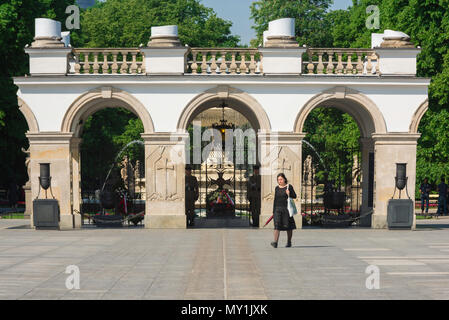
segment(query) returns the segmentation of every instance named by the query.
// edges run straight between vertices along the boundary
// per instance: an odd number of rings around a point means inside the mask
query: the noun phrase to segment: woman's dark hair
[[[277,180],[280,176],[281,177],[285,180],[285,183],[288,183],[288,181],[284,173],[280,173],[277,175]]]

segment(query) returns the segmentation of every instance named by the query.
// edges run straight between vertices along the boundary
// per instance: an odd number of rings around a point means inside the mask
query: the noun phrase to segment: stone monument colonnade
[[[18,95],[19,106],[29,124],[30,162],[31,199],[37,198],[39,186],[39,163],[50,162],[53,194],[59,201],[61,216],[60,229],[80,228],[80,136],[87,117],[105,107],[123,107],[133,112],[142,120],[145,131],[142,135],[145,143],[146,205],[145,228],[186,228],[184,209],[184,173],[185,145],[188,141],[187,127],[197,114],[223,101],[244,115],[257,130],[262,179],[262,222],[271,215],[276,176],[280,172],[285,172],[297,191],[301,190],[303,126],[308,114],[316,107],[336,107],[353,116],[361,131],[363,183],[362,190],[362,212],[374,211],[367,224],[375,228],[385,228],[387,224],[387,203],[393,194],[396,163],[407,163],[408,193],[415,195],[416,151],[419,121],[426,111],[429,79],[416,78],[416,58],[420,51],[410,41],[409,37],[401,32],[387,31],[383,34],[373,34],[373,48],[363,49],[320,48],[299,47],[294,37],[294,19],[282,19],[271,22],[263,44],[258,48],[191,48],[179,42],[176,26],[153,27],[151,39],[145,48],[72,48],[67,37],[61,40],[61,23],[47,19],[36,19],[36,40],[24,50],[30,55],[30,75],[13,78],[19,88]],[[296,225],[302,226],[300,216]]]

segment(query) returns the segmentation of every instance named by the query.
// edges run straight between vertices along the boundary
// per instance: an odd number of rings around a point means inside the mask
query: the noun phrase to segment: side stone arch
[[[427,98],[426,101],[421,104],[418,108],[414,114],[412,118],[412,121],[409,128],[409,133],[414,134],[418,133],[419,125],[426,111],[427,111],[429,107],[429,102]]]
[[[312,110],[317,107],[326,106],[333,106],[351,115],[356,121],[360,129],[363,136],[369,138],[372,133],[386,133],[387,129],[384,117],[374,102],[366,96],[355,90],[344,87],[336,87],[315,96],[306,103],[301,109],[295,121],[294,132],[302,133],[306,119]]]
[[[357,91],[343,86],[339,86],[323,92],[315,96],[306,103],[301,109],[295,121],[294,132],[299,134],[303,134],[305,122],[308,116],[312,110],[318,107],[334,107],[352,116],[359,128],[361,136],[360,143],[360,148],[362,160],[361,166],[362,172],[362,186],[361,211],[364,213],[372,212],[374,205],[374,196],[379,193],[378,184],[374,185],[375,177],[369,172],[375,172],[375,161],[379,161],[374,157],[375,151],[375,142],[372,135],[376,134],[385,135],[387,131],[385,119],[379,109],[373,101],[361,93]],[[369,216],[361,224],[365,226],[372,226]],[[379,163],[376,167],[380,168]]]
[[[82,125],[83,122],[91,115],[97,111],[107,107],[122,107],[136,114],[143,123],[145,133],[154,133],[154,124],[148,111],[140,101],[126,91],[111,87],[102,87],[100,88],[94,89],[82,95],[75,100],[69,108],[63,119],[61,127],[61,132],[73,132],[75,137],[79,137]]]
[[[28,125],[29,129],[29,133],[35,133],[39,132],[39,126],[35,116],[31,109],[25,102],[25,101],[18,97],[18,103],[19,109],[22,113]]]
[[[241,90],[226,85],[224,86],[218,86],[208,90],[192,99],[182,112],[178,121],[177,128],[178,131],[185,131],[192,120],[199,114],[214,105],[217,101],[224,100],[229,100],[236,104],[230,107],[243,114],[250,122],[253,128],[266,131],[271,131],[271,125],[268,117],[265,111],[258,101],[245,92]]]

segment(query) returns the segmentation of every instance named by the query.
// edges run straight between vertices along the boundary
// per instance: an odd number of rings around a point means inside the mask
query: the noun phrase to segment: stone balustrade
[[[380,75],[379,66],[379,58],[373,49],[354,49],[332,48],[308,48],[304,55],[305,59],[303,59],[303,74],[310,75],[364,75],[369,76]]]
[[[359,75],[371,76],[380,75],[379,66],[379,58],[375,51],[371,49],[314,48],[308,48],[303,56],[302,75]],[[187,54],[185,73],[195,74],[248,75],[263,74],[263,57],[257,48],[190,48]],[[116,48],[112,49],[102,48],[77,48],[72,50],[71,68],[69,73],[74,74],[146,74],[145,65],[145,56],[140,48]]]
[[[262,58],[257,49],[251,48],[191,48],[189,54],[189,59],[187,63],[187,72],[194,74],[228,74],[232,75],[241,74],[258,74],[262,73]]]
[[[74,62],[73,68],[71,68],[70,73],[81,74],[145,74],[144,58],[142,52],[137,48],[119,48],[113,49],[93,48],[79,49],[77,48],[72,51]]]

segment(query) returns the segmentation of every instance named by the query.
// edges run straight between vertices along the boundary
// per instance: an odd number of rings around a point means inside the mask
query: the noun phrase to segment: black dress
[[[287,205],[287,201],[288,197],[286,193],[286,188],[280,188],[278,185],[275,189],[275,195],[273,207],[273,214],[274,226],[275,230],[279,230],[284,231],[296,229],[296,225],[293,217],[290,217]],[[289,185],[290,197],[296,199],[297,196],[292,185]]]

